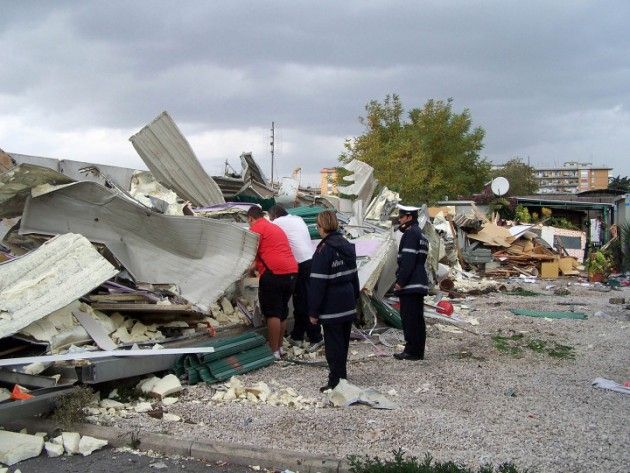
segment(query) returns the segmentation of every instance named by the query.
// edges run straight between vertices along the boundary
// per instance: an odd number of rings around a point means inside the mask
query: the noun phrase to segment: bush
[[[50,418],[61,425],[62,427],[67,428],[74,424],[84,422],[85,416],[83,409],[93,403],[95,398],[95,394],[90,388],[82,386],[70,393],[60,397],[55,402],[55,409]]]
[[[520,204],[516,206],[514,214],[515,216],[515,220],[516,220],[521,223],[530,223],[531,219],[531,217],[528,209],[522,205]]]
[[[392,452],[393,456],[393,460],[383,460],[376,456],[371,458],[367,455],[362,458],[355,455],[349,456],[348,460],[351,466],[350,471],[354,473],[475,473],[475,470],[453,462],[434,462],[430,454],[426,454],[423,461],[413,456],[405,458],[405,454],[401,448]],[[477,470],[477,473],[515,473],[520,473],[512,463],[504,463],[495,469],[490,465],[484,465]],[[526,473],[528,470],[521,470],[521,473]]]

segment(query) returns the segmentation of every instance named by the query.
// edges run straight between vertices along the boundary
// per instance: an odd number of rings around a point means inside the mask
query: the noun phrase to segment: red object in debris
[[[623,385],[625,386],[623,387],[627,387],[630,388],[630,380],[626,381],[625,381]]]
[[[454,310],[453,305],[449,302],[445,300],[442,300],[437,302],[436,306],[438,307],[437,312],[444,315],[449,316],[453,314]]]
[[[11,398],[14,400],[26,400],[30,399],[34,396],[30,394],[29,394],[23,390],[20,386],[16,384],[13,389],[11,393]]]

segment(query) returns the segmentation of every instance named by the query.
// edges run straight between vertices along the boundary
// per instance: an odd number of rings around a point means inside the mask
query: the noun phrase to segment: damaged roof
[[[69,231],[83,234],[91,241],[104,244],[138,282],[157,284],[171,283],[177,285],[183,297],[204,310],[246,271],[255,256],[257,247],[257,236],[243,228],[221,221],[199,217],[163,215],[152,211],[135,202],[123,198],[105,187],[89,182],[79,182],[27,201],[21,222],[20,233],[34,233],[53,235]]]
[[[181,197],[189,201],[196,206],[204,206],[225,202],[223,195],[217,184],[204,170],[194,153],[190,145],[167,112],[162,112],[158,117],[129,139],[142,159],[159,182],[165,186],[173,190]]]

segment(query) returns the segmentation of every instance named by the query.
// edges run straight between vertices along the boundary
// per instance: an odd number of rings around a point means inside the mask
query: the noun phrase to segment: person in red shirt
[[[286,321],[288,314],[288,303],[292,295],[297,277],[298,265],[293,255],[287,236],[281,228],[266,219],[261,208],[253,205],[248,211],[247,215],[250,231],[259,235],[259,243],[256,258],[256,269],[260,275],[258,296],[261,310],[267,322],[268,336],[268,341],[276,359],[280,359],[283,336],[286,329]]]

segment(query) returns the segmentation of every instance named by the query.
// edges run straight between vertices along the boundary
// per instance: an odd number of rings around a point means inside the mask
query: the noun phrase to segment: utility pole
[[[271,186],[273,189],[274,177],[274,148],[275,128],[275,124],[272,120],[271,133],[271,139],[270,143],[271,151]]]

